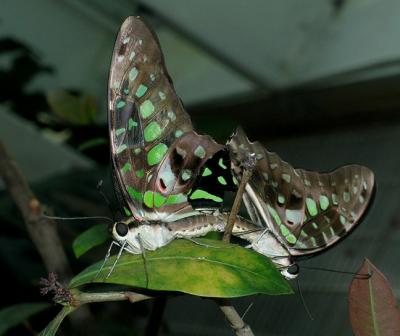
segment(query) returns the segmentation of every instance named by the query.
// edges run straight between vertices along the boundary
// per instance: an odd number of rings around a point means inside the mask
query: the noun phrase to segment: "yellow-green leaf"
[[[74,240],[72,245],[75,256],[78,258],[87,252],[91,249],[101,244],[110,239],[110,234],[108,230],[108,226],[104,224],[98,224],[83,232]]]
[[[72,288],[95,282],[103,282],[164,291],[178,291],[195,295],[210,297],[238,297],[260,293],[273,295],[292,294],[292,290],[287,282],[269,259],[251,250],[223,242],[213,240],[199,239],[197,244],[187,240],[179,239],[168,245],[153,252],[146,252],[146,264],[142,255],[133,255],[125,252],[117,263],[110,277],[106,277],[115,260],[115,256],[110,258],[102,272],[96,277],[102,262],[97,263],[89,267],[71,280],[70,287]]]

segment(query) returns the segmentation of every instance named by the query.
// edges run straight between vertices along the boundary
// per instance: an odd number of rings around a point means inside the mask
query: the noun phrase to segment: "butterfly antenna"
[[[111,221],[109,222],[114,223],[114,220],[108,217],[104,216],[91,216],[73,217],[68,217],[50,216],[48,215],[43,213],[41,216],[44,218],[58,220],[79,220],[98,219],[106,220]]]
[[[114,241],[112,241],[110,245],[106,255],[102,264],[99,270],[95,276],[94,279],[96,279],[99,275],[103,269],[105,265],[111,254],[111,252],[113,245],[115,245],[119,246],[119,244]]]
[[[106,275],[106,279],[111,275],[118,261],[121,256],[127,242],[128,241],[124,241],[124,242],[121,247],[119,251],[115,261],[110,270],[107,276]]]
[[[296,278],[296,281],[297,287],[300,297],[302,304],[307,313],[307,314],[311,321],[314,321],[314,319],[310,311],[303,295],[303,293],[301,289],[300,282],[298,278]]]
[[[251,302],[246,309],[242,315],[241,318],[243,320],[252,307],[254,303],[255,302]]]
[[[142,255],[144,266],[145,273],[146,279],[146,288],[148,288],[149,280],[148,274],[147,261],[145,249],[143,245],[143,243],[139,232],[138,235],[138,239],[142,253]]]
[[[373,273],[371,272],[365,273],[361,273],[346,271],[337,270],[319,267],[317,267],[303,266],[302,264],[302,268],[305,269],[312,270],[329,272],[342,274],[346,274],[355,276],[356,279],[366,280],[371,278]]]

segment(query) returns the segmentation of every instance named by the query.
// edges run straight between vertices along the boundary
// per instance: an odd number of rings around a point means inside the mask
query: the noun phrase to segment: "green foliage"
[[[87,125],[92,123],[95,119],[98,112],[96,104],[95,98],[89,95],[77,96],[70,93],[66,91],[60,90],[59,91],[55,91],[47,93],[47,101],[51,109],[57,116],[66,121],[72,124],[79,125]]]
[[[0,310],[0,335],[3,335],[8,329],[12,328],[25,321],[32,316],[48,308],[50,305],[46,303],[24,303],[20,304],[16,304],[12,306],[7,307]]]
[[[40,332],[39,336],[52,336],[56,335],[56,333],[60,325],[66,316],[71,313],[74,309],[73,307],[69,306],[65,306],[49,324]]]
[[[94,264],[73,278],[70,283],[70,287],[73,288],[95,282],[103,282],[164,291],[178,291],[199,296],[212,297],[237,297],[261,293],[272,295],[292,294],[292,289],[269,259],[253,251],[235,245],[213,240],[199,239],[197,244],[190,241],[179,239],[164,247],[153,252],[146,252],[145,261],[143,255],[134,255],[127,253],[120,258],[110,276],[106,277],[115,261],[115,256],[111,257],[98,277],[95,277],[101,266],[102,262]]]
[[[110,239],[110,234],[108,230],[108,226],[105,224],[98,224],[85,231],[78,236],[74,241],[72,245],[73,250],[76,257],[78,258],[93,248],[104,243],[106,241]]]

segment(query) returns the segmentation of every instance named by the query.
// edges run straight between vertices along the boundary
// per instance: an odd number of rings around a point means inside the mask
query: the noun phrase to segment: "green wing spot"
[[[136,54],[135,51],[132,51],[129,56],[129,60],[132,61],[134,58]]]
[[[194,152],[195,156],[196,156],[202,159],[204,158],[206,153],[204,147],[200,145],[198,146],[197,147]]]
[[[117,108],[119,109],[123,108],[126,104],[126,102],[122,100],[120,100],[116,105]]]
[[[135,173],[135,174],[138,178],[142,178],[144,175],[144,169],[139,169],[141,170],[137,170]]]
[[[329,200],[327,196],[323,195],[321,195],[319,199],[320,206],[323,211],[327,209],[329,206]]]
[[[346,218],[342,215],[340,215],[339,218],[342,225],[345,225],[346,223]]]
[[[129,118],[128,123],[128,130],[130,131],[139,124],[131,118]]]
[[[127,190],[128,192],[131,197],[136,200],[140,201],[144,200],[143,199],[142,193],[139,192],[134,189],[133,187],[129,186],[128,185]]]
[[[349,192],[343,192],[343,199],[345,203],[348,203],[350,200],[350,196]]]
[[[126,173],[132,170],[132,166],[128,161],[121,169],[122,174],[123,173]]]
[[[184,133],[180,130],[176,130],[175,133],[175,137],[178,138],[182,136],[183,134]]]
[[[118,136],[124,133],[126,130],[125,128],[119,128],[118,130],[117,128],[115,132],[116,136]]]
[[[159,92],[158,94],[161,100],[165,100],[166,98],[166,96],[164,92],[160,91]]]
[[[278,203],[283,204],[285,203],[285,197],[281,194],[279,194],[278,197]]]
[[[338,205],[338,201],[337,196],[336,194],[332,194],[332,201],[334,205]]]
[[[127,145],[125,144],[120,145],[117,149],[117,154],[119,154],[125,150],[126,148],[127,150]]]
[[[185,169],[185,171],[184,169],[181,176],[184,182],[185,181],[186,181],[190,179],[192,175],[192,173],[189,169]]]
[[[239,183],[235,176],[232,176],[233,181],[235,185],[239,185]]]
[[[157,206],[157,208],[162,206],[166,201],[166,197],[165,197],[159,193],[157,192],[155,192],[154,195],[154,204],[156,208]]]
[[[172,111],[168,111],[167,116],[168,114],[168,118],[172,121],[175,121],[176,119],[176,114]]]
[[[145,205],[149,208],[153,208],[154,204],[154,193],[151,191],[147,191],[144,193],[144,197],[143,200]]]
[[[281,224],[280,227],[281,234],[285,237],[289,235],[290,233],[289,229],[283,224]]]
[[[140,84],[136,92],[136,95],[138,98],[142,98],[140,97],[144,96],[148,89],[146,85]]]
[[[286,240],[291,244],[295,244],[297,240],[295,236],[292,234],[288,234],[290,235],[285,236]]]
[[[310,215],[312,216],[316,216],[318,213],[317,207],[315,201],[311,198],[307,197],[306,199],[306,203],[307,209]]]
[[[275,209],[273,208],[269,205],[267,205],[268,210],[271,215],[274,219],[277,225],[281,225],[282,223],[281,219]]]
[[[125,215],[128,217],[131,217],[132,215],[132,213],[125,207],[123,207]]]
[[[147,125],[144,130],[144,137],[147,142],[150,142],[158,138],[161,134],[161,130],[160,126],[157,122],[153,121]]]
[[[199,189],[198,189],[194,191],[190,197],[190,199],[209,199],[215,202],[219,202],[220,203],[224,201],[221,198],[211,194],[203,190]]]
[[[148,152],[147,156],[147,160],[149,165],[154,165],[159,163],[164,157],[168,150],[168,148],[164,143],[160,143],[156,145]]]
[[[152,115],[154,112],[155,108],[153,104],[150,100],[145,100],[140,106],[140,113],[142,117],[143,118],[145,119]]]
[[[227,185],[227,183],[224,177],[220,176],[218,178],[218,182],[223,185]]]
[[[129,88],[126,88],[122,91],[127,95],[129,94]]]
[[[318,226],[315,222],[311,222],[313,223],[311,224],[314,229],[317,230],[318,230]]]
[[[141,148],[136,148],[133,150],[135,155],[137,155],[141,153]]]
[[[290,183],[291,179],[291,176],[288,174],[282,174],[282,178],[285,182]]]
[[[212,174],[212,171],[208,168],[206,167],[203,172],[202,176],[208,176]]]
[[[226,169],[227,169],[226,165],[223,163],[223,159],[221,158],[220,157],[218,164],[221,168]]]
[[[187,201],[187,197],[182,194],[177,194],[175,195],[169,195],[166,201],[166,205],[177,204],[182,203]]]
[[[136,78],[138,74],[138,71],[136,67],[133,67],[130,71],[128,77],[129,77],[129,81],[134,81]]]

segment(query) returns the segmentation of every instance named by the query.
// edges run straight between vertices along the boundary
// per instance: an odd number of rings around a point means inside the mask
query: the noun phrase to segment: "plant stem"
[[[114,292],[83,292],[75,290],[72,292],[73,296],[73,302],[72,304],[75,308],[88,303],[102,302],[113,301],[123,301],[127,300],[132,303],[133,303],[145,300],[152,299],[153,297],[139,293],[134,292],[130,291]]]
[[[230,300],[224,299],[216,299],[216,301],[226,318],[229,322],[232,328],[237,336],[254,336],[250,326],[246,324],[237,312],[235,308],[232,305]]]
[[[244,191],[247,184],[252,175],[255,163],[253,157],[249,156],[248,160],[245,163],[245,167],[243,168],[243,172],[241,180],[235,197],[234,202],[229,215],[227,223],[225,227],[223,238],[222,240],[229,243],[234,224],[236,220],[237,215],[239,211]]]
[[[72,272],[61,241],[57,231],[56,224],[53,220],[42,217],[42,211],[43,207],[30,188],[25,178],[20,171],[15,161],[8,152],[1,140],[0,143],[0,176],[4,182],[6,187],[21,213],[32,241],[36,247],[48,272],[53,272],[59,275],[63,281],[68,281],[72,276]],[[87,308],[82,310],[71,319],[74,326],[78,328],[92,319],[90,312]]]
[[[4,182],[11,196],[21,212],[23,217],[29,234],[41,257],[48,271],[57,273],[63,279],[69,279],[72,274],[66,255],[62,247],[62,244],[56,229],[56,225],[54,221],[41,216],[42,212],[42,206],[30,188],[25,178],[21,173],[15,161],[7,151],[3,143],[0,140],[0,175]]]

